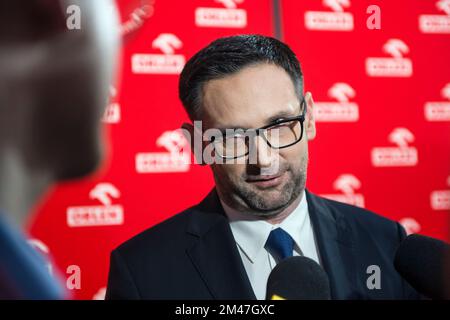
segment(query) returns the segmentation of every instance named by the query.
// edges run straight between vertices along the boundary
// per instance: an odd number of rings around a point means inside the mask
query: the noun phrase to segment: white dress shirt
[[[269,252],[264,247],[270,233],[274,229],[280,227],[290,235],[294,241],[294,256],[302,255],[311,258],[320,264],[318,251],[311,222],[309,215],[305,192],[303,191],[299,205],[294,211],[279,224],[275,225],[253,216],[236,211],[221,201],[223,208],[229,219],[232,232],[253,290],[257,299],[262,300],[266,299],[266,287],[269,274],[276,264],[275,260]]]

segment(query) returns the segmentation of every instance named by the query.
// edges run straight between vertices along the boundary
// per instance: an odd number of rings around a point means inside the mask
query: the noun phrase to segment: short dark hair
[[[202,101],[201,101],[203,85],[208,81],[222,78],[237,72],[248,66],[261,63],[272,63],[284,69],[290,77],[294,85],[297,96],[301,99],[303,95],[303,76],[300,64],[295,54],[287,45],[276,39],[271,37],[259,35],[239,35],[234,36],[219,38],[198,52],[188,61],[184,67],[179,80],[179,97],[191,120],[198,120],[201,116]]]
[[[61,0],[16,0],[12,1],[0,1],[0,40],[1,44],[14,42],[17,43],[24,42],[41,41],[67,30],[66,23],[65,11]]]

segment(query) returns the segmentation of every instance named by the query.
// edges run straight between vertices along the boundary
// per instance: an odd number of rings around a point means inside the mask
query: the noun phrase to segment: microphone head
[[[268,279],[266,297],[273,300],[277,298],[291,300],[329,300],[331,296],[328,276],[320,265],[312,259],[302,256],[294,256],[286,259],[280,262],[271,272]]]
[[[449,277],[450,259],[450,246],[444,242],[430,237],[416,234],[412,234],[402,241],[397,250],[394,261],[394,265],[396,269],[405,280],[415,289],[420,293],[432,299],[450,299],[450,281]]]

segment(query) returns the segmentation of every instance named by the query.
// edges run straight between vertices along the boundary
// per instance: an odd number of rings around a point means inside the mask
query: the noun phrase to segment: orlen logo
[[[121,118],[121,110],[120,105],[119,103],[115,101],[117,97],[117,90],[114,86],[110,86],[109,92],[110,96],[110,101],[111,101],[106,108],[104,114],[101,120],[105,123],[112,124],[116,124],[120,122]]]
[[[366,59],[366,72],[368,76],[373,77],[411,77],[413,73],[413,67],[411,59],[403,57],[405,54],[409,53],[409,48],[406,43],[399,39],[389,39],[384,45],[382,50],[392,57],[370,57]]]
[[[136,158],[136,171],[139,173],[150,173],[173,172],[185,172],[189,170],[190,164],[190,153],[188,143],[180,130],[175,130],[173,131],[166,131],[157,139],[156,144],[157,146],[165,148],[168,152],[137,153]]]
[[[421,228],[420,224],[413,218],[409,217],[404,217],[406,218],[402,218],[399,222],[404,228],[407,234],[408,235],[420,232]]]
[[[180,49],[183,45],[182,41],[175,35],[170,33],[161,33],[152,43],[152,48],[161,50],[162,54],[141,54],[141,53],[132,55],[132,72],[136,74],[180,74],[185,64],[185,56],[180,54],[175,54],[176,50]]]
[[[155,10],[155,0],[140,0],[138,6],[127,15],[122,12],[124,16],[124,21],[121,26],[121,33],[123,37],[124,37],[136,31],[142,27],[147,20],[151,18],[154,14]]]
[[[103,183],[99,183],[89,192],[89,198],[97,201],[101,203],[101,205],[87,206],[75,206],[67,208],[67,225],[70,227],[106,226],[113,225],[122,225],[124,221],[124,211],[122,205],[116,204],[112,204],[112,199],[116,199],[120,198],[120,192],[113,184],[104,182]]]
[[[393,167],[412,166],[416,166],[418,162],[418,152],[416,148],[408,145],[408,144],[413,142],[415,138],[413,134],[408,129],[399,127],[401,128],[395,128],[389,135],[388,140],[398,146],[394,147],[376,147],[372,149],[371,158],[372,165],[376,167]]]
[[[201,27],[211,27],[234,28],[245,28],[247,25],[247,14],[246,10],[240,9],[237,8],[237,5],[243,3],[245,0],[216,0],[214,1],[221,4],[226,8],[216,8],[200,7],[195,10],[195,22],[196,26]]]
[[[444,12],[445,14],[436,15],[438,14],[431,15],[429,14],[419,15],[419,29],[422,33],[445,34],[450,33],[450,0],[440,0],[436,2],[436,8],[440,11]]]
[[[341,191],[341,193],[333,194],[322,194],[323,197],[333,200],[353,205],[360,207],[364,207],[365,203],[363,194],[355,193],[355,189],[356,190],[361,188],[361,184],[360,180],[351,174],[342,174],[334,181],[333,188],[336,190]]]
[[[425,117],[426,121],[450,121],[450,87],[450,83],[446,83],[448,84],[441,90],[441,96],[445,99],[449,100],[449,101],[426,102],[424,107]]]
[[[316,122],[355,122],[359,120],[359,105],[349,100],[354,98],[356,94],[354,89],[349,84],[339,82],[341,83],[335,83],[328,91],[328,96],[333,99],[337,100],[337,102],[316,102],[314,110]]]
[[[305,11],[305,28],[309,30],[315,30],[344,31],[352,31],[354,28],[354,23],[353,14],[346,12],[344,12],[344,8],[350,7],[350,0],[323,0],[322,3],[324,6],[330,8],[333,12],[321,11]]]
[[[430,200],[431,208],[434,210],[444,210],[449,211],[450,209],[450,190],[436,190],[432,192],[431,191]],[[447,179],[447,187],[449,187],[450,189],[450,176],[448,176]]]

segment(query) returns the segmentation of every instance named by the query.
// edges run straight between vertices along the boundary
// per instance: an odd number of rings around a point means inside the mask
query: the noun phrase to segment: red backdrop
[[[275,22],[279,21],[285,40],[298,55],[304,71],[306,91],[312,91],[316,105],[318,137],[310,143],[310,163],[307,186],[312,192],[367,208],[402,223],[409,232],[418,232],[445,240],[449,239],[450,187],[450,0],[411,1],[281,0],[280,19],[275,19],[277,1],[259,0],[199,0],[195,1],[121,0],[119,4],[122,17],[124,37],[119,82],[111,88],[111,101],[103,119],[107,141],[106,160],[92,177],[55,186],[37,207],[28,227],[35,246],[53,258],[53,267],[61,270],[74,297],[81,299],[103,298],[107,279],[110,251],[125,240],[145,229],[200,201],[214,185],[209,168],[196,165],[183,165],[173,151],[186,150],[185,142],[175,131],[187,117],[177,97],[178,75],[185,61],[197,51],[218,37],[242,33],[275,34]],[[367,12],[368,5],[377,5],[381,10],[381,29],[371,29],[367,22],[372,14]]]

